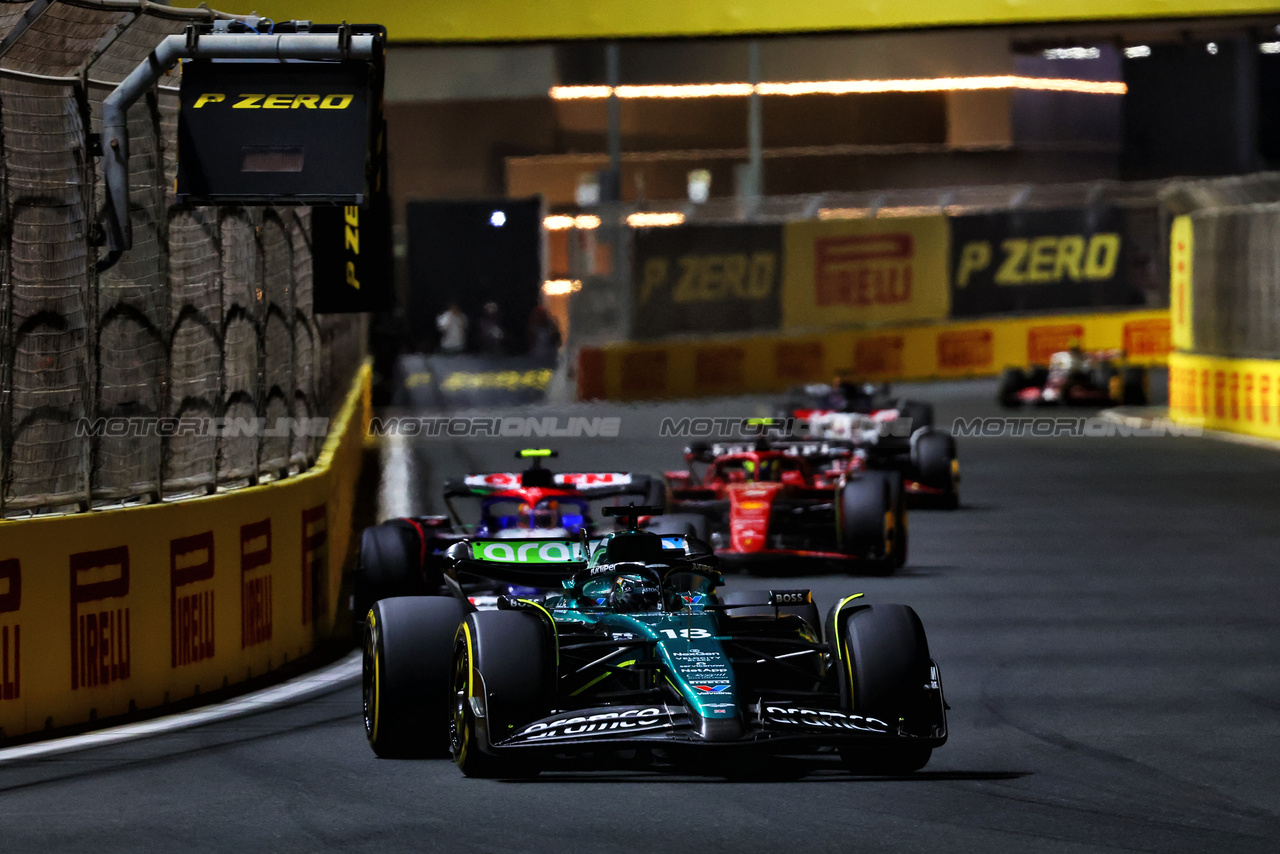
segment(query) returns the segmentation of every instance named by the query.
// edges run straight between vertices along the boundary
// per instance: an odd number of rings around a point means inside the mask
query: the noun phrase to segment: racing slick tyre
[[[842,705],[856,714],[876,719],[896,728],[901,720],[909,733],[928,736],[934,722],[926,687],[931,682],[931,662],[924,629],[915,611],[908,606],[896,604],[857,605],[855,600],[846,599],[832,608],[827,620],[827,641],[836,660]],[[840,749],[842,760],[851,771],[863,774],[900,774],[920,770],[930,759],[932,748],[909,744],[883,749],[853,746]]]
[[[869,570],[879,573],[888,573],[895,569],[898,549],[905,550],[905,541],[900,542],[898,523],[899,514],[894,502],[892,481],[896,478],[900,484],[901,474],[874,470],[846,483],[840,494],[838,524],[841,550],[845,553],[861,558]]]
[[[736,607],[726,612],[731,616],[759,616],[792,615],[801,617],[810,627],[817,636],[821,638],[822,624],[817,605],[811,601],[805,604],[772,606],[764,605],[757,607]],[[768,602],[769,598],[769,590],[754,590],[746,591],[738,590],[724,592],[717,594],[721,604],[729,606]]]
[[[450,742],[453,759],[467,777],[506,778],[535,776],[541,769],[526,757],[489,754],[494,734],[505,737],[521,726],[550,714],[557,678],[553,629],[542,614],[525,611],[480,611],[469,614],[457,631],[453,661],[453,703]]]
[[[691,513],[658,516],[652,519],[646,530],[656,534],[680,536],[692,536],[705,542],[709,540],[709,527],[707,518],[701,514]]]
[[[1094,366],[1090,380],[1095,389],[1104,390],[1113,401],[1119,398],[1118,373],[1113,363],[1108,360],[1103,360]]]
[[[1006,368],[1002,373],[998,389],[998,401],[1002,407],[1015,408],[1021,405],[1017,393],[1030,384],[1027,374],[1020,368]]]
[[[886,473],[890,491],[890,500],[894,515],[894,540],[892,568],[897,569],[905,566],[908,557],[909,541],[909,533],[906,494],[903,478],[899,472]]]
[[[384,598],[373,605],[366,624],[362,668],[363,717],[368,740],[376,755],[385,758],[399,758],[444,756],[448,748],[448,727],[451,710],[450,693],[454,636],[467,611],[464,604],[450,596]]]
[[[910,420],[910,428],[912,432],[924,428],[932,428],[934,424],[934,408],[932,404],[923,402],[910,401],[906,399],[901,399],[896,402],[895,407],[898,411],[900,417],[904,417]]]
[[[365,529],[362,535],[356,570],[354,576],[354,615],[362,619],[377,601],[392,597],[421,595],[438,591],[441,580],[439,570],[430,573],[433,577],[427,579],[423,564],[424,545],[420,531],[400,520],[392,520]]]
[[[1146,369],[1141,367],[1126,367],[1122,374],[1122,386],[1120,404],[1125,405],[1143,406],[1147,404],[1148,400],[1147,388],[1148,384],[1148,377]]]
[[[925,486],[942,490],[941,503],[950,509],[955,509],[958,505],[959,466],[954,437],[944,431],[930,430],[913,436],[911,446],[911,462],[918,481]]]

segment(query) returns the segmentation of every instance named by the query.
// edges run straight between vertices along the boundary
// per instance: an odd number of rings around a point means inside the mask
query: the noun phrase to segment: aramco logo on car
[[[580,561],[584,560],[581,544],[576,542],[545,541],[541,542],[477,542],[472,544],[472,555],[474,559],[487,561],[517,563],[559,563]]]

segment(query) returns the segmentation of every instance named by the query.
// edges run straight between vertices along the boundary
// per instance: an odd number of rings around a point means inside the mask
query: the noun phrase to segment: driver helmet
[[[618,613],[632,613],[658,610],[661,602],[661,589],[650,580],[639,575],[623,574],[615,578],[607,596],[609,606]]]

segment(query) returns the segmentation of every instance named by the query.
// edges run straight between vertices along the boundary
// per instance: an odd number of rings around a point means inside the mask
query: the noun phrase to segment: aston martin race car
[[[464,774],[476,777],[522,777],[589,758],[594,768],[611,761],[687,767],[733,776],[767,767],[773,755],[797,756],[833,748],[856,774],[901,774],[920,769],[947,739],[946,707],[939,673],[917,614],[905,605],[865,603],[859,593],[839,599],[822,623],[809,590],[721,592],[723,580],[714,556],[695,538],[658,535],[636,528],[637,517],[661,508],[615,508],[628,515],[626,529],[595,540],[525,541],[481,539],[458,542],[447,553],[446,574],[455,596],[398,597],[377,602],[368,616],[363,653],[363,717],[367,739],[378,757],[451,755]],[[560,592],[543,597],[502,597],[496,610],[475,610],[459,592],[466,576],[492,577],[536,587],[556,582]]]
[[[1145,405],[1148,399],[1148,377],[1145,367],[1126,364],[1124,352],[1117,350],[1096,351],[1088,352],[1075,347],[1052,355],[1047,366],[1034,365],[1028,370],[1010,367],[1003,372],[998,391],[1000,405],[1011,408],[1026,405],[1044,406],[1065,405],[1100,407],[1123,405]]]
[[[902,479],[899,472],[849,469],[817,472],[806,458],[773,447],[762,439],[754,445],[694,445],[685,449],[686,470],[666,472],[671,515],[658,520],[662,533],[690,533],[710,541],[728,569],[783,568],[808,559],[847,566],[854,563],[871,572],[889,572],[905,564],[907,556],[907,517]]]
[[[524,449],[515,456],[530,463],[523,471],[480,473],[446,481],[443,500],[450,514],[390,519],[363,531],[353,587],[352,614],[361,619],[376,600],[391,596],[438,594],[443,583],[442,556],[448,547],[466,537],[509,539],[566,538],[595,533],[598,525],[592,510],[602,502],[630,497],[645,501],[662,495],[662,482],[648,476],[623,472],[554,472],[544,467],[543,461],[559,455],[550,449]],[[478,584],[469,594],[491,606],[499,593],[532,593],[537,591],[497,589]],[[470,514],[457,505],[464,499],[472,499],[477,505]]]

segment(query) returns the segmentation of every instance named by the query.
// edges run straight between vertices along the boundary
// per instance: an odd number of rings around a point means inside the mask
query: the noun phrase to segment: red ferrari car
[[[766,564],[779,565],[806,559],[841,563],[858,562],[870,570],[887,572],[905,564],[907,544],[906,510],[901,474],[889,471],[816,470],[805,457],[763,444],[755,446],[693,446],[684,451],[688,470],[667,472],[670,514],[656,519],[651,529],[664,533],[693,535],[708,540],[726,567],[744,568]]]

